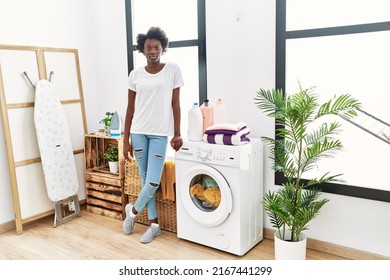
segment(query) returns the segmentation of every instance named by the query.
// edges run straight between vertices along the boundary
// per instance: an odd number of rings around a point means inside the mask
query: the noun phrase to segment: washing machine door
[[[190,216],[197,222],[205,226],[210,227],[216,226],[224,222],[231,212],[232,210],[232,193],[227,181],[218,170],[206,165],[195,165],[186,171],[182,178],[183,180],[180,185],[183,189],[180,190],[181,194],[180,198],[182,201],[183,206]]]

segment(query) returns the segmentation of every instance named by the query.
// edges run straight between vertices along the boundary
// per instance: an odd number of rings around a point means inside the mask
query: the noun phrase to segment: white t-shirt
[[[179,66],[173,63],[166,63],[161,71],[155,74],[148,73],[145,69],[145,67],[142,67],[132,70],[128,79],[128,88],[136,92],[135,103],[135,109],[130,132],[137,134],[145,134],[163,136],[168,136],[173,135],[174,131],[173,113],[172,106],[172,99],[173,89],[183,86],[184,84],[181,72]]]

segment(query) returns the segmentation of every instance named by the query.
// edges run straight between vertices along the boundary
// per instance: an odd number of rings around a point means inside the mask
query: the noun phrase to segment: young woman
[[[146,207],[151,225],[141,237],[141,243],[149,243],[157,236],[161,234],[161,230],[159,226],[155,201],[155,193],[159,186],[164,165],[168,136],[174,135],[169,143],[176,152],[183,144],[180,132],[180,104],[179,99],[180,87],[184,85],[179,66],[173,63],[162,63],[159,58],[167,50],[169,41],[164,31],[157,27],[151,27],[146,34],[137,34],[137,50],[145,55],[147,62],[146,66],[132,70],[128,79],[128,104],[125,121],[123,150],[125,159],[136,160],[141,177],[142,189],[134,205],[129,204],[125,206],[126,217],[123,224],[123,232],[128,235],[133,231],[136,215]]]

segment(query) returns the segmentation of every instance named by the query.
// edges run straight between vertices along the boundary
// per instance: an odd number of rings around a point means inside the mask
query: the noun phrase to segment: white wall
[[[127,62],[124,5],[124,0],[94,0],[0,0],[0,44],[34,45],[41,46],[78,48],[80,57],[81,71],[89,128],[96,128],[102,114],[108,110],[117,110],[123,116],[127,101],[125,84],[127,75]],[[265,0],[215,0],[206,2],[207,19],[208,94],[212,103],[221,96],[230,110],[231,121],[245,121],[251,129],[251,137],[273,136],[274,130],[273,120],[269,119],[254,106],[253,98],[257,89],[261,87],[270,88],[274,86],[275,60],[275,1]],[[311,238],[358,249],[390,257],[390,242],[388,242],[390,204],[386,203],[328,194],[324,194],[330,201],[316,220],[312,223],[307,235]],[[0,224],[13,220],[13,213],[9,180],[4,174],[8,174],[5,151],[5,144],[2,135],[0,149],[0,167],[2,176],[0,178]],[[264,185],[266,191],[274,188],[274,178],[269,161],[266,157]],[[267,219],[265,227],[272,228]]]
[[[208,92],[211,102],[215,101],[217,97],[222,97],[231,112],[231,121],[246,121],[251,129],[251,136],[274,136],[274,122],[264,115],[254,106],[253,98],[257,89],[261,87],[266,88],[274,88],[275,80],[275,1],[260,0],[213,0],[207,1],[207,40]],[[390,211],[390,204],[387,203],[330,194],[323,195],[331,200],[323,209],[319,216],[310,225],[310,230],[306,232],[309,238],[316,239],[390,257],[390,242],[388,242],[388,234],[390,230],[390,220],[387,215]],[[269,160],[266,158],[266,166],[264,182],[266,191],[274,188],[274,177]],[[271,223],[266,219],[265,227],[271,228]]]
[[[274,136],[274,120],[269,118],[254,105],[254,98],[257,90],[261,87],[270,88],[274,87],[275,81],[275,5],[274,1],[243,0],[215,0],[206,2],[206,16],[207,72],[208,94],[209,100],[213,105],[220,96],[228,109],[230,122],[246,122],[251,131],[250,137]],[[265,154],[264,186],[274,186],[274,177],[270,162]],[[220,11],[223,6],[223,12]],[[267,227],[271,227],[268,223]]]
[[[107,110],[116,110],[116,106],[123,110],[126,99],[127,56],[126,52],[125,15],[124,0],[118,0],[112,1],[106,0],[0,0],[0,45],[18,45],[69,48],[78,49],[87,120],[89,130],[100,128],[99,121]],[[0,168],[1,172],[0,183],[0,224],[14,220],[14,213],[6,152],[5,139],[2,124],[0,122]],[[122,100],[115,100],[119,95]]]
[[[96,88],[98,107],[98,121],[91,124],[90,129],[101,128],[99,121],[107,111],[113,112],[117,111],[124,121],[127,105],[127,79],[128,75],[127,60],[126,22],[125,13],[125,0],[95,0],[93,3],[94,9],[93,30],[95,34],[94,48],[96,53],[95,60],[96,66]]]

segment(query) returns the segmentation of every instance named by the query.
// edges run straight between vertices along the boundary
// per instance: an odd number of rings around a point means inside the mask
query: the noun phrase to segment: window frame
[[[286,44],[288,39],[297,39],[317,37],[343,35],[369,32],[390,31],[390,22],[381,22],[365,24],[361,24],[323,28],[315,28],[311,29],[287,31],[286,20],[287,13],[286,0],[278,0],[276,3],[276,46],[275,69],[275,88],[283,90],[285,93],[286,85]],[[390,202],[390,191],[388,191],[363,187],[331,183],[321,184],[322,191],[328,193],[343,195],[360,198],[386,202]],[[286,179],[280,171],[275,174],[275,184],[280,185],[286,182]],[[304,182],[308,180],[301,180]]]
[[[192,46],[198,47],[198,62],[199,68],[198,72],[199,82],[199,100],[203,100],[207,99],[207,77],[206,34],[206,21],[205,0],[197,0],[198,35],[198,39],[191,40],[169,41],[169,48],[194,47]],[[132,0],[125,0],[126,28],[127,39],[128,67],[128,75],[134,68],[134,62],[133,53],[136,49],[136,46],[133,41],[132,22]]]

